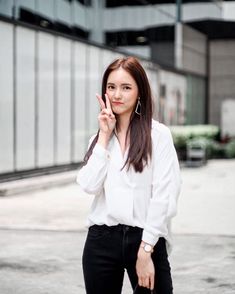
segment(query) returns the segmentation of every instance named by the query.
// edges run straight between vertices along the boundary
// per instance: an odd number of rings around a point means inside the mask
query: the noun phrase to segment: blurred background
[[[235,1],[215,0],[208,1],[188,0],[165,1],[151,0],[0,0],[0,249],[0,294],[85,293],[81,265],[82,248],[86,237],[85,222],[93,197],[84,194],[75,182],[77,172],[83,159],[90,136],[97,132],[97,116],[100,109],[94,93],[101,93],[102,74],[107,65],[117,57],[133,55],[139,58],[147,73],[151,85],[154,105],[154,118],[170,127],[180,162],[183,182],[182,191],[179,198],[179,210],[172,227],[175,237],[175,245],[171,261],[175,293],[186,294],[230,294],[235,293],[234,273],[235,269],[235,180]],[[129,282],[124,280],[123,294],[131,293]]]
[[[210,156],[221,157],[235,156],[234,152],[226,152],[226,146],[216,144],[220,142],[228,143],[235,134],[235,41],[235,1],[182,1],[132,0],[128,1],[102,0],[0,0],[0,33],[1,37],[0,56],[0,179],[3,180],[41,173],[72,169],[76,168],[83,158],[89,137],[96,132],[98,107],[95,97],[96,92],[100,93],[102,73],[107,65],[115,58],[124,55],[135,55],[139,57],[147,72],[152,88],[155,107],[155,118],[168,125],[202,125],[209,124],[215,126],[212,131],[204,126],[199,131],[201,137],[208,137],[214,141],[202,140],[199,144],[209,145]],[[186,159],[186,140],[198,137],[198,130],[182,128],[172,129],[180,158]]]

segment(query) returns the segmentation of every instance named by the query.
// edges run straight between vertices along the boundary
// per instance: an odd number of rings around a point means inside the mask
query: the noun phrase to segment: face
[[[138,87],[134,79],[127,71],[121,67],[115,70],[110,73],[107,81],[106,92],[110,98],[113,112],[118,115],[131,114],[135,108],[138,97]]]

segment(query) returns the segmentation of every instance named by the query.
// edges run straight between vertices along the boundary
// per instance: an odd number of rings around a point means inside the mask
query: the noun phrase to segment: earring
[[[141,115],[141,106],[140,97],[138,97],[138,101],[136,105],[135,112],[136,114]]]

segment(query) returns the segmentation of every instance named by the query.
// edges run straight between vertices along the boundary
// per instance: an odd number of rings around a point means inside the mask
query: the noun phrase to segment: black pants
[[[83,254],[83,269],[86,291],[87,294],[121,294],[124,275],[124,269],[126,269],[133,289],[135,288],[138,283],[138,278],[136,272],[136,266],[137,254],[141,240],[142,234],[142,228],[134,227],[123,225],[111,226],[101,225],[102,226],[94,225],[89,228]],[[156,245],[152,254],[152,258],[155,268],[155,290],[157,294],[172,294],[173,292],[170,266],[168,260],[164,238],[160,238]],[[151,293],[148,289],[140,286],[137,293]]]

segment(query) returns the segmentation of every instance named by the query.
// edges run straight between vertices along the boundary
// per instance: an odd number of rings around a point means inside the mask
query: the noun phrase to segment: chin
[[[118,109],[112,109],[113,113],[119,115],[125,112],[121,111],[123,110]]]
[[[130,112],[122,111],[113,111],[113,113],[117,116],[127,115],[131,115],[131,113]]]

